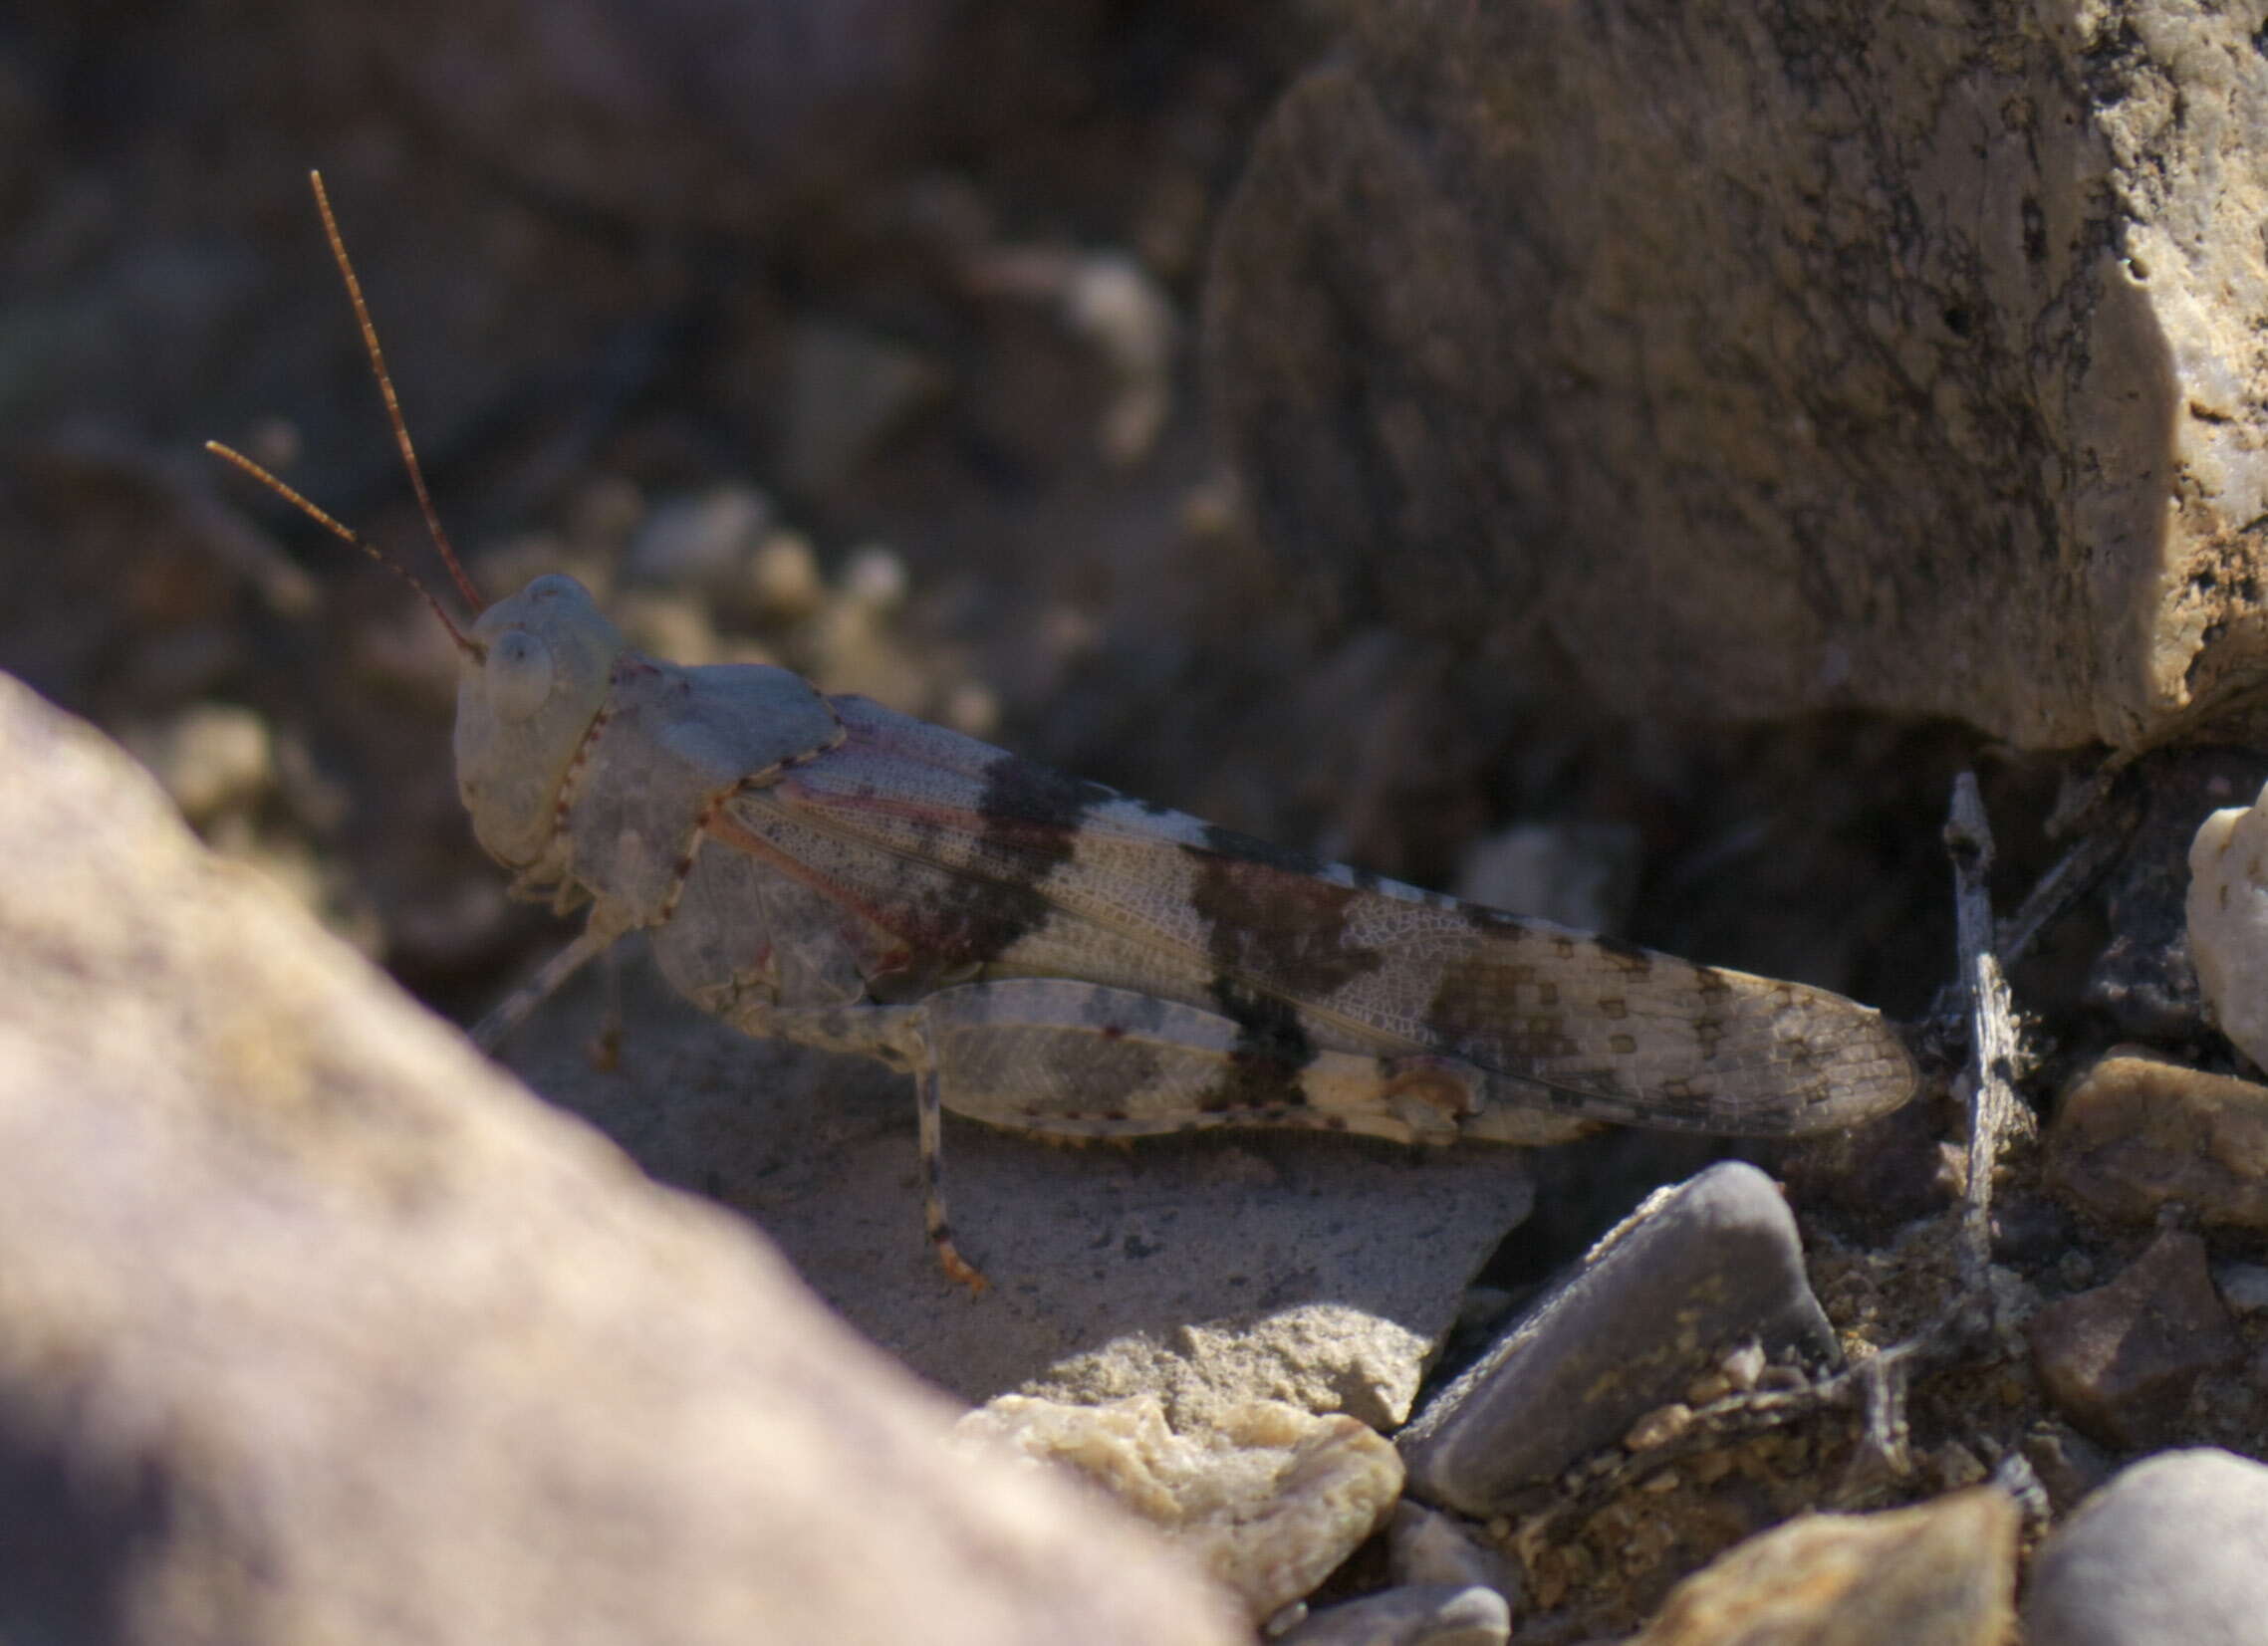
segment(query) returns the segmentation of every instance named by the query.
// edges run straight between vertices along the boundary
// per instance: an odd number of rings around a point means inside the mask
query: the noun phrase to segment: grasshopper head
[[[484,611],[469,631],[470,643],[460,662],[454,748],[459,791],[481,845],[507,866],[523,867],[541,858],[555,828],[557,796],[585,736],[606,702],[614,664],[627,645],[580,583],[565,575],[547,575]]]

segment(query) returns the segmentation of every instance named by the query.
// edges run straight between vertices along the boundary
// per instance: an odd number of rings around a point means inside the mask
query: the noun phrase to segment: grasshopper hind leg
[[[962,1257],[953,1240],[942,1186],[942,1141],[940,1077],[933,1063],[915,1072],[919,1150],[925,1235],[947,1279],[970,1287],[972,1296],[981,1294],[989,1285],[985,1277]]]

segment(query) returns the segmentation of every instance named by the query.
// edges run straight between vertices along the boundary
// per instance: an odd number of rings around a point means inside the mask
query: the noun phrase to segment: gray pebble
[[[1490,1586],[1509,1597],[1517,1597],[1519,1577],[1506,1557],[1477,1539],[1460,1519],[1404,1500],[1396,1506],[1387,1529],[1389,1571],[1395,1584],[1412,1585]]]
[[[1476,1364],[1439,1396],[1399,1439],[1413,1497],[1481,1517],[1509,1507],[1518,1488],[1554,1476],[1580,1458],[1620,1439],[1640,1416],[1678,1399],[1688,1384],[1744,1339],[1825,1358],[1835,1353],[1834,1335],[1806,1280],[1796,1223],[1771,1178],[1746,1163],[1726,1161],[1650,1198],[1601,1242]]]
[[[1390,1589],[1317,1612],[1278,1638],[1278,1646],[1505,1646],[1511,1631],[1511,1612],[1504,1596],[1487,1586],[1417,1585]]]
[[[2268,1266],[2232,1262],[2214,1267],[2213,1278],[2225,1305],[2235,1313],[2246,1315],[2268,1310]]]
[[[2121,1472],[2048,1539],[2035,1562],[2023,1615],[2025,1639],[2067,1646],[2141,1646],[2179,1642],[2184,1646],[2241,1646],[2268,1638],[2268,1469],[2219,1449],[2203,1448],[2155,1455]]]

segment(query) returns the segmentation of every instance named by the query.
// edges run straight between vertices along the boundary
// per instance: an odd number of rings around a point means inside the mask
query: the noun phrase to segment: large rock
[[[0,677],[0,1639],[65,1642],[536,1641],[1214,1641],[1245,1638],[1223,1601],[1136,1531],[1061,1488],[950,1457],[938,1442],[952,1412],[820,1308],[768,1249],[731,1215],[645,1183],[612,1146],[532,1099],[252,877],[206,858],[149,782],[93,732]]]
[[[1612,711],[1752,717],[1844,706],[1962,718],[2019,746],[2145,745],[2195,726],[2268,672],[2268,610],[2253,597],[2268,482],[2262,372],[2268,281],[2256,254],[2268,141],[2268,72],[2243,15],[2182,1],[1885,8],[1842,0],[1770,8],[1644,0],[1568,7],[1368,0],[1342,56],[1308,75],[1275,110],[1220,234],[1208,301],[1209,369],[1226,436],[1272,542],[1357,610],[1535,669],[1537,625]]]

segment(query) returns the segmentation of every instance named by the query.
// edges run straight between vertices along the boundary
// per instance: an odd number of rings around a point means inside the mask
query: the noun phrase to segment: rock
[[[2191,956],[2200,987],[2222,1032],[2257,1065],[2268,1066],[2268,788],[2251,807],[2214,811],[2198,827],[2188,853],[2190,876],[2186,907]]]
[[[206,857],[148,778],[89,728],[0,683],[0,1639],[173,1642],[680,1640],[684,1642],[1244,1640],[1233,1611],[1134,1525],[1054,1486],[947,1454],[950,1407],[833,1319],[738,1218],[647,1183],[602,1138],[537,1102],[257,879]]]
[[[2046,1539],[2032,1565],[2023,1612],[2025,1639],[2060,1646],[2235,1646],[2259,1640],[2268,1606],[2268,1468],[2217,1449],[2203,1448],[2156,1455],[2125,1469]]]
[[[2207,745],[2152,750],[2137,759],[2097,813],[2094,824],[2112,839],[2125,834],[2123,853],[2101,886],[2111,936],[2088,970],[2085,1003],[2109,1015],[2121,1036],[2161,1045],[2194,1041],[2209,1031],[2206,1006],[2192,958],[2185,906],[2192,880],[2190,854],[2201,821],[2214,810],[2256,794],[2268,777],[2268,751]]]
[[[2235,1363],[2243,1351],[2207,1273],[2203,1244],[2196,1236],[2169,1230],[2110,1284],[2042,1307],[2027,1324],[2035,1365],[2055,1405],[2085,1434],[2120,1448],[2159,1442],[2177,1432],[2190,1389],[2204,1372]]]
[[[1836,1353],[1834,1335],[1808,1286],[1795,1222],[1772,1180],[1746,1163],[1726,1161],[1650,1198],[1603,1240],[1475,1364],[1439,1395],[1399,1438],[1413,1498],[1480,1517],[1506,1509],[1519,1489],[1553,1476],[1589,1452],[1621,1440],[1640,1417],[1670,1403],[1745,1340],[1824,1358]]]
[[[1385,1523],[1400,1492],[1403,1468],[1390,1443],[1350,1417],[1316,1417],[1283,1403],[1260,1401],[1222,1412],[1218,1428],[1175,1433],[1156,1396],[1140,1396],[1103,1406],[1076,1406],[1009,1394],[962,1418],[956,1432],[966,1442],[1067,1467],[1163,1531],[1174,1546],[1244,1600],[1252,1620],[1259,1623],[1307,1595]]]
[[[727,484],[700,494],[667,498],[655,504],[628,548],[626,572],[632,578],[699,592],[710,598],[730,600],[755,585],[753,565],[774,521],[771,501],[752,487]]]
[[[2243,1263],[2230,1263],[2214,1267],[2213,1274],[2215,1288],[2225,1305],[2236,1315],[2250,1315],[2268,1311],[2268,1267]]]
[[[974,1404],[1011,1390],[1091,1404],[1148,1391],[1161,1395],[1175,1424],[1203,1424],[1213,1406],[1274,1398],[1391,1429],[1408,1417],[1427,1357],[1455,1315],[1464,1284],[1528,1210],[1532,1189],[1518,1153],[1504,1149],[1418,1153],[1366,1140],[1264,1133],[1149,1139],[1125,1147],[1070,1148],[946,1115],[944,1179],[961,1245],[994,1284],[975,1303],[942,1277],[922,1237],[911,1086],[877,1063],[748,1040],[692,1009],[636,958],[623,967],[623,1050],[613,1071],[595,1069],[585,1052],[606,1016],[602,978],[561,994],[506,1048],[506,1059],[543,1094],[596,1122],[657,1178],[710,1194],[756,1219],[813,1287],[853,1323],[930,1379]]]
[[[2112,1475],[2111,1461],[2099,1448],[2060,1422],[2046,1418],[2026,1432],[2021,1444],[2022,1454],[2049,1497],[2050,1506],[2057,1515],[2068,1514]]]
[[[2017,1507],[2005,1493],[1986,1485],[1906,1509],[1862,1516],[1808,1514],[1743,1542],[1677,1586],[1632,1646],[2002,1646],[2012,1629]]]
[[[254,711],[234,705],[209,703],[192,705],[158,727],[125,738],[127,746],[150,770],[189,823],[204,825],[223,812],[253,804],[276,787],[275,761],[268,726]]]
[[[1320,1611],[1277,1638],[1277,1646],[1503,1646],[1510,1638],[1511,1612],[1503,1596],[1491,1588],[1424,1585],[1390,1589]]]
[[[1512,1601],[1518,1594],[1519,1578],[1503,1555],[1478,1541],[1459,1519],[1405,1500],[1397,1506],[1387,1527],[1389,1571],[1398,1585],[1446,1585],[1461,1589],[1478,1584],[1493,1588]]]
[[[2149,745],[2204,723],[2263,673],[2268,611],[2253,594],[2268,488],[2259,333],[2268,287],[2256,250],[2268,94],[2245,16],[2156,0],[1986,14],[1867,11],[1816,0],[1787,9],[1625,0],[1601,7],[1502,8],[1423,0],[1353,4],[1346,47],[1287,92],[1260,134],[1218,235],[1207,301],[1207,368],[1220,427],[1281,565],[1322,585],[1340,609],[1494,658],[1564,659],[1600,706],[1631,716],[1783,716],[1843,706],[1962,718],[2023,748]]]
[[[2056,1192],[2095,1217],[2149,1224],[2162,1206],[2177,1202],[2205,1224],[2268,1227],[2268,1086],[2202,1071],[2137,1049],[2121,1048],[2098,1059],[2067,1089],[2045,1138],[2047,1181]]]

